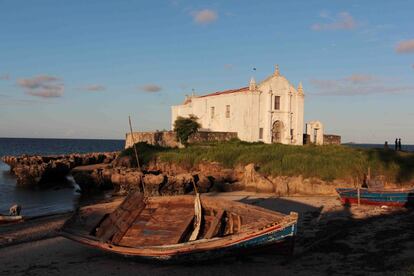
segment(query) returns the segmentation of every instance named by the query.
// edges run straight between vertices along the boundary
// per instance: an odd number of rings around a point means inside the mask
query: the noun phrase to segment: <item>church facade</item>
[[[231,132],[237,132],[239,139],[251,142],[261,141],[265,143],[277,143],[297,145],[303,145],[304,115],[304,92],[301,84],[296,88],[283,76],[279,73],[279,68],[276,66],[274,73],[258,84],[252,77],[249,86],[237,89],[221,91],[199,96],[194,95],[186,97],[184,103],[180,105],[172,106],[172,128],[178,116],[185,117],[192,115],[196,116],[204,131]]]

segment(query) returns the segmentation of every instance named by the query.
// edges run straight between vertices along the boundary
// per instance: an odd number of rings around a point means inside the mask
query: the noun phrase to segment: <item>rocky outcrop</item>
[[[136,190],[144,191],[148,196],[171,195],[176,195],[190,193],[193,189],[193,180],[197,181],[197,175],[185,174],[168,175],[162,174],[156,171],[140,171],[136,168],[124,167],[114,167],[114,164],[119,164],[119,159],[110,164],[101,164],[89,166],[81,166],[74,168],[71,172],[77,184],[80,186],[82,193],[89,193],[110,188],[114,188],[114,194],[120,195],[124,195]],[[207,186],[204,190],[209,191]]]
[[[112,174],[107,169],[109,166],[109,164],[97,164],[93,165],[79,166],[74,168],[71,173],[75,181],[79,186],[83,193],[90,193],[107,189],[113,188],[111,178]]]
[[[267,176],[260,173],[260,168],[253,164],[249,164],[245,166],[239,166],[234,169],[225,168],[218,163],[205,161],[194,166],[184,165],[154,160],[144,166],[141,172],[136,167],[133,158],[126,156],[117,156],[117,152],[107,153],[75,154],[54,156],[36,156],[4,157],[3,161],[10,165],[12,173],[16,174],[18,185],[32,187],[50,186],[65,179],[68,174],[72,174],[76,182],[80,187],[83,193],[89,193],[109,189],[114,189],[114,193],[123,195],[133,190],[140,190],[151,196],[185,194],[194,190],[194,184],[200,194],[212,191],[232,191],[243,190],[261,193],[271,193],[279,196],[302,195],[336,195],[335,188],[340,187],[354,187],[353,179],[339,180],[329,182],[314,178],[304,178],[300,176]]]
[[[249,164],[244,167],[244,172],[242,182],[242,185],[238,187],[244,189],[242,190],[252,191],[260,193],[273,193],[279,196],[306,195],[336,195],[336,188],[345,187],[354,187],[354,180],[352,179],[337,180],[330,182],[315,178],[304,178],[301,176],[281,176],[273,177],[271,176],[267,177],[261,174],[257,171],[258,167],[253,164]]]
[[[139,190],[142,191],[142,181],[144,174],[136,169],[116,168],[106,170],[107,174],[111,175],[111,182],[113,187],[116,194],[123,195],[127,194],[131,191]]]
[[[146,195],[151,196],[157,196],[161,195],[160,190],[161,192],[161,188],[165,185],[166,177],[162,174],[154,175],[156,174],[146,174],[143,179],[144,187],[144,191]]]
[[[255,164],[247,164],[249,165],[245,166],[244,171],[242,183],[244,184],[244,189],[248,191],[258,192],[265,193],[273,193],[275,189],[273,183],[268,179],[257,172],[256,169]]]
[[[165,195],[176,195],[185,194],[190,192],[193,191],[193,186],[194,176],[188,173],[183,173],[185,174],[172,175],[168,175],[167,178],[165,185],[160,189],[160,194]]]
[[[131,168],[136,167],[136,161],[133,159],[136,159],[131,157],[131,156],[119,156],[114,160],[112,161],[111,165],[114,167],[120,167]]]
[[[17,185],[28,187],[40,187],[51,186],[58,182],[63,181],[72,169],[78,166],[96,164],[101,163],[108,164],[114,160],[117,154],[116,152],[110,152],[106,153],[98,153],[78,154],[43,156],[33,155],[35,156],[23,155],[18,157],[12,156],[6,156],[1,159],[10,166],[10,171],[17,176]]]
[[[196,170],[186,170],[178,165],[171,165],[162,163],[159,167],[153,166],[148,170],[141,172],[135,168],[117,167],[113,168],[109,167],[100,172],[99,169],[89,172],[92,176],[83,178],[89,181],[83,185],[79,183],[82,189],[86,191],[107,187],[106,179],[110,179],[110,183],[117,194],[126,194],[132,190],[142,189],[142,182],[146,194],[154,196],[165,195],[174,195],[185,194],[193,191],[193,182],[200,193],[204,193],[212,191],[224,192],[235,191],[249,191],[259,193],[270,193],[279,196],[308,195],[336,195],[335,189],[341,187],[354,187],[354,180],[350,179],[336,180],[331,182],[325,181],[315,178],[304,178],[301,176],[266,176],[260,173],[260,168],[253,164],[249,164],[245,166],[240,166],[233,170],[222,168],[216,163],[209,164],[205,163],[196,167]],[[72,172],[77,183],[78,179],[75,172]],[[163,171],[164,167],[168,170]],[[176,172],[173,168],[177,168]]]

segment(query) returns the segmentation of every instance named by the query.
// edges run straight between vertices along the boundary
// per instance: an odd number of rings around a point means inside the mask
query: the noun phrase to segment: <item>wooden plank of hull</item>
[[[117,232],[115,234],[112,239],[112,243],[118,243],[123,238],[125,234],[134,222],[144,208],[145,207],[145,203],[141,201],[141,203],[138,203],[138,207],[129,211],[130,212],[125,212],[124,216],[121,218],[122,220],[119,224],[118,222],[119,227]]]
[[[205,236],[206,239],[211,239],[218,231],[219,225],[221,222],[223,218],[224,214],[224,210],[222,209],[220,209],[216,215],[215,215],[213,220],[210,225],[208,230]]]
[[[194,217],[194,213],[192,209],[188,208],[175,208],[159,207],[151,216],[151,218],[144,223],[140,223],[142,217],[138,217],[135,224],[130,228],[122,239],[118,244],[125,246],[134,247],[146,245],[151,245],[174,244],[178,243],[182,238],[183,234],[191,223]]]
[[[111,213],[101,224],[96,232],[96,236],[103,241],[107,241],[112,240],[112,242],[117,243],[120,241],[135,220],[141,212],[145,207],[145,204],[143,195],[139,193],[132,193],[118,206],[116,210]]]

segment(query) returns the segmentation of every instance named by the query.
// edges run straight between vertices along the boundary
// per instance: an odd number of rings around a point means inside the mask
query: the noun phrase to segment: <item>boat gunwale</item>
[[[364,192],[370,194],[370,193],[375,194],[388,194],[386,193],[395,194],[408,194],[413,193],[413,197],[414,195],[414,188],[406,189],[408,188],[398,189],[398,188],[383,190],[378,189],[360,188],[360,192]],[[336,190],[339,195],[343,194],[354,193],[352,192],[357,192],[358,188],[337,188]]]

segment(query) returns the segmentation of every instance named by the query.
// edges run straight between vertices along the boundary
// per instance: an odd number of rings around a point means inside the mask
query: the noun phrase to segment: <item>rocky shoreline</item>
[[[306,195],[336,195],[335,188],[340,187],[353,187],[355,181],[351,179],[335,180],[330,182],[315,178],[304,178],[300,176],[282,176],[274,177],[262,175],[259,168],[254,164],[249,164],[245,166],[239,166],[234,169],[225,168],[218,163],[212,162],[203,162],[191,168],[157,160],[152,160],[140,170],[134,167],[134,162],[130,156],[120,156],[118,152],[104,152],[100,153],[59,155],[51,156],[31,156],[25,155],[17,157],[7,156],[2,158],[4,162],[10,166],[10,170],[17,178],[17,185],[27,187],[50,187],[66,179],[67,175],[72,175],[75,181],[81,187],[81,192],[87,194],[94,193],[104,190],[113,189],[115,195],[124,195],[133,190],[140,190],[151,196],[187,194],[193,191],[193,182],[200,193],[213,192],[246,191],[260,193],[270,193],[279,196]]]
[[[73,154],[63,155],[53,155],[47,156],[33,155],[11,156],[3,156],[2,161],[10,166],[10,172],[16,176],[17,180],[17,185],[31,188],[51,186],[57,182],[64,180],[73,168],[80,166],[104,163],[107,164],[113,161],[116,157],[118,153],[116,152],[106,152],[102,153]]]

